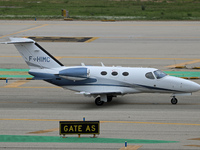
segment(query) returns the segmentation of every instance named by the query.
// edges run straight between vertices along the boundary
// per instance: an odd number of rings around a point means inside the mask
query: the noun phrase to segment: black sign
[[[60,121],[60,135],[71,134],[99,134],[99,121]]]

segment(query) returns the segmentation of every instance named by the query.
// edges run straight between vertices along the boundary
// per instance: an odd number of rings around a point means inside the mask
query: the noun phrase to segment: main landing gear
[[[109,95],[102,95],[98,97],[95,99],[95,103],[97,106],[101,106],[105,103],[103,102],[111,102],[114,96],[112,95],[107,96]],[[172,96],[171,103],[172,104],[174,105],[178,103],[178,101],[176,97],[174,96]]]
[[[171,103],[174,104],[174,105],[178,103],[178,101],[174,95],[172,99],[171,98]]]
[[[95,104],[98,106],[100,106],[104,104],[104,102],[103,100],[102,102],[100,97],[97,97],[95,100]]]
[[[98,106],[102,106],[104,103],[105,102],[111,102],[113,97],[112,95],[107,96],[109,95],[101,95],[101,96],[96,98],[95,100],[95,104]]]

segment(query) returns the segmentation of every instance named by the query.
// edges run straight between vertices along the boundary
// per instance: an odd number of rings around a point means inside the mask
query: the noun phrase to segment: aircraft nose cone
[[[194,83],[190,85],[191,90],[192,92],[199,91],[200,89],[200,85],[194,82],[192,82]]]
[[[170,81],[172,81],[173,88],[178,91],[181,91],[190,93],[195,92],[200,90],[200,84],[197,83],[189,80],[179,78],[175,77],[170,77],[170,79],[169,77]]]

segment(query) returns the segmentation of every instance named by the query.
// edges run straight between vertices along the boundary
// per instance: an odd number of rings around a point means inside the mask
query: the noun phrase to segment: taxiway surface
[[[75,94],[71,91],[64,90],[44,82],[45,81],[31,81],[16,83],[15,79],[7,82],[1,80],[0,89],[0,135],[59,136],[58,127],[59,120],[80,120],[84,117],[88,120],[99,120],[101,121],[99,138],[137,139],[154,140],[177,141],[176,143],[132,143],[129,145],[142,145],[139,149],[143,150],[154,149],[199,149],[200,132],[200,92],[195,93],[191,96],[187,97],[178,97],[179,101],[178,105],[171,105],[170,100],[170,95],[158,94],[148,94],[128,95],[116,98],[111,102],[99,107],[94,104],[94,99]],[[45,37],[95,37],[95,40],[87,42],[39,42],[40,45],[57,58],[66,66],[75,65],[79,65],[83,62],[87,65],[100,65],[101,61],[107,66],[149,67],[153,67],[164,70],[173,70],[167,66],[178,65],[183,65],[190,69],[195,66],[199,67],[200,57],[199,45],[200,41],[200,22],[194,22],[94,22],[72,21],[74,22],[58,21],[0,21],[0,41],[6,41],[10,37],[26,37],[30,36]],[[124,146],[124,143],[73,143],[13,142],[1,142],[0,149],[96,149],[119,149]],[[2,68],[28,68],[13,45],[1,45],[0,64]],[[199,79],[194,81],[200,83]]]

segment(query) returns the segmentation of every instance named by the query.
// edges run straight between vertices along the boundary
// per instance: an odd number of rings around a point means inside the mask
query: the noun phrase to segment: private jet
[[[110,67],[102,65],[100,66],[87,66],[83,64],[79,66],[65,66],[43,48],[39,44],[33,40],[28,38],[10,38],[10,42],[3,42],[3,44],[14,44],[17,49],[29,67],[30,68],[29,73],[30,75],[34,76],[33,79],[38,80],[43,80],[47,82],[63,88],[75,91],[86,96],[93,96],[95,99],[95,105],[100,106],[107,102],[111,102],[113,98],[121,95],[141,93],[171,93],[171,103],[176,105],[178,101],[176,96],[181,95],[191,95],[192,93],[200,90],[200,85],[192,81],[168,75],[162,71],[154,68],[127,67]]]

